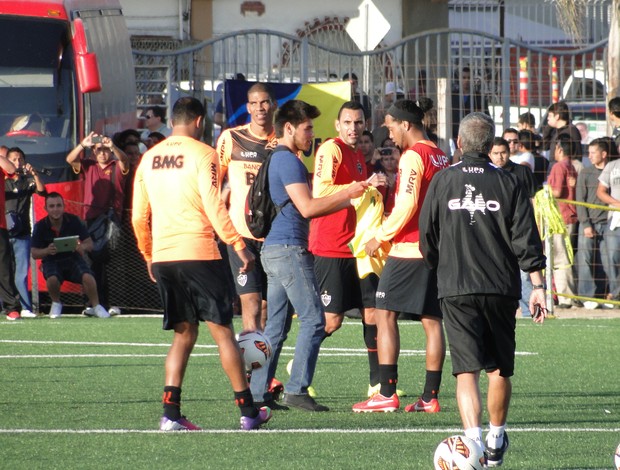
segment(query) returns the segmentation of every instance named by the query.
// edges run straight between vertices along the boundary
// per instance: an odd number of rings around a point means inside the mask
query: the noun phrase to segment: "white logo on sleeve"
[[[487,202],[481,192],[474,195],[476,189],[473,185],[465,184],[465,196],[460,199],[452,199],[448,201],[448,208],[451,210],[467,210],[470,215],[470,225],[475,224],[474,215],[476,211],[478,211],[485,215],[487,210],[493,212],[498,211],[501,207],[498,201],[490,200]]]
[[[324,292],[321,296],[321,300],[324,306],[327,307],[330,303],[332,298],[331,295],[327,294],[327,292]]]

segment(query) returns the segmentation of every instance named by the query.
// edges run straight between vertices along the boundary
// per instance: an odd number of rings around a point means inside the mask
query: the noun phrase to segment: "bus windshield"
[[[28,161],[42,173],[42,177],[48,182],[68,179],[69,173],[65,160],[66,155],[75,142],[74,85],[72,60],[73,52],[71,48],[68,23],[64,21],[13,16],[0,16],[0,29],[3,33],[3,46],[0,50],[0,133],[0,145],[22,148]]]

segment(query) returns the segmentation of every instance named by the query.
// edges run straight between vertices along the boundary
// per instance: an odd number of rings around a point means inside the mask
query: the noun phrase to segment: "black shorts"
[[[254,256],[255,260],[254,269],[247,273],[240,274],[238,270],[242,267],[242,263],[232,245],[227,245],[229,263],[233,278],[236,291],[238,295],[253,293],[261,293],[263,299],[266,299],[267,293],[267,279],[260,260],[260,253],[263,243],[253,239],[243,238],[247,248]]]
[[[359,278],[355,258],[331,258],[315,256],[315,260],[314,267],[320,291],[320,297],[326,313],[344,314],[346,311],[357,308],[361,310],[364,306]]]
[[[497,295],[486,295],[480,294],[449,297],[441,299],[441,306],[444,313],[444,323],[449,344],[454,376],[466,372],[474,372],[485,369],[488,373],[498,369],[502,377],[511,377],[514,373],[514,361],[516,344],[515,337],[516,320],[515,315],[518,305],[518,299]]]
[[[233,314],[231,293],[226,287],[226,281],[222,276],[222,270],[227,268],[223,260],[212,260],[208,261],[185,261],[153,263],[152,268],[153,274],[156,279],[164,311],[163,329],[168,330],[173,329],[175,324],[185,322],[196,324],[202,321],[207,321],[222,325],[228,325],[232,323]]]
[[[414,320],[419,320],[422,315],[443,318],[438,298],[437,287],[437,278],[436,271],[428,267],[422,259],[388,257],[387,261],[380,278],[376,296],[376,308],[398,312],[411,314]]]
[[[72,256],[64,257],[57,260],[46,260],[42,262],[42,269],[43,275],[46,280],[50,277],[53,276],[57,277],[61,285],[65,281],[72,282],[78,284],[82,284],[82,279],[84,274],[94,275],[85,260],[77,253],[73,253]]]
[[[375,273],[371,273],[366,277],[360,280],[360,287],[362,296],[363,308],[375,308],[376,304],[376,294],[377,288],[379,284],[379,277]]]

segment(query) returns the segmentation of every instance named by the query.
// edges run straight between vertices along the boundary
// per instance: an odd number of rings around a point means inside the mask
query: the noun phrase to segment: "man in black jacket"
[[[472,113],[461,121],[457,143],[463,154],[461,162],[437,174],[431,183],[420,214],[420,245],[423,256],[432,267],[436,268],[439,280],[438,291],[452,358],[453,372],[457,379],[457,400],[466,436],[476,441],[486,453],[489,467],[501,466],[508,442],[505,426],[511,394],[511,378],[514,368],[516,311],[521,294],[520,269],[530,273],[534,290],[530,299],[530,310],[541,314],[533,318],[537,322],[543,322],[546,309],[545,292],[541,270],[545,268],[545,259],[532,208],[525,190],[513,176],[493,165],[488,156],[493,141],[495,128],[492,118],[481,113]],[[481,423],[482,408],[479,380],[482,369],[486,371],[488,378],[487,408],[489,412],[489,431],[483,443]]]

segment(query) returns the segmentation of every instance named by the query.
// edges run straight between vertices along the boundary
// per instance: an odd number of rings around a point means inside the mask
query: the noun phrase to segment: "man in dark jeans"
[[[15,320],[22,319],[19,312],[20,306],[17,291],[14,281],[14,275],[12,255],[6,221],[6,217],[0,217],[0,296],[6,316],[7,320]],[[8,149],[5,145],[0,148],[0,209],[4,214],[5,210],[5,178],[14,176],[16,170],[15,167],[6,157]]]
[[[13,221],[13,227],[8,227],[10,240],[13,252],[15,271],[15,284],[20,298],[22,318],[33,318],[37,316],[33,311],[32,301],[28,289],[28,272],[30,264],[31,225],[30,221],[31,203],[32,194],[36,193],[42,196],[46,194],[44,185],[35,169],[25,161],[25,154],[19,147],[9,148],[7,158],[16,167],[16,175],[12,178],[6,180],[5,190],[7,219]]]

